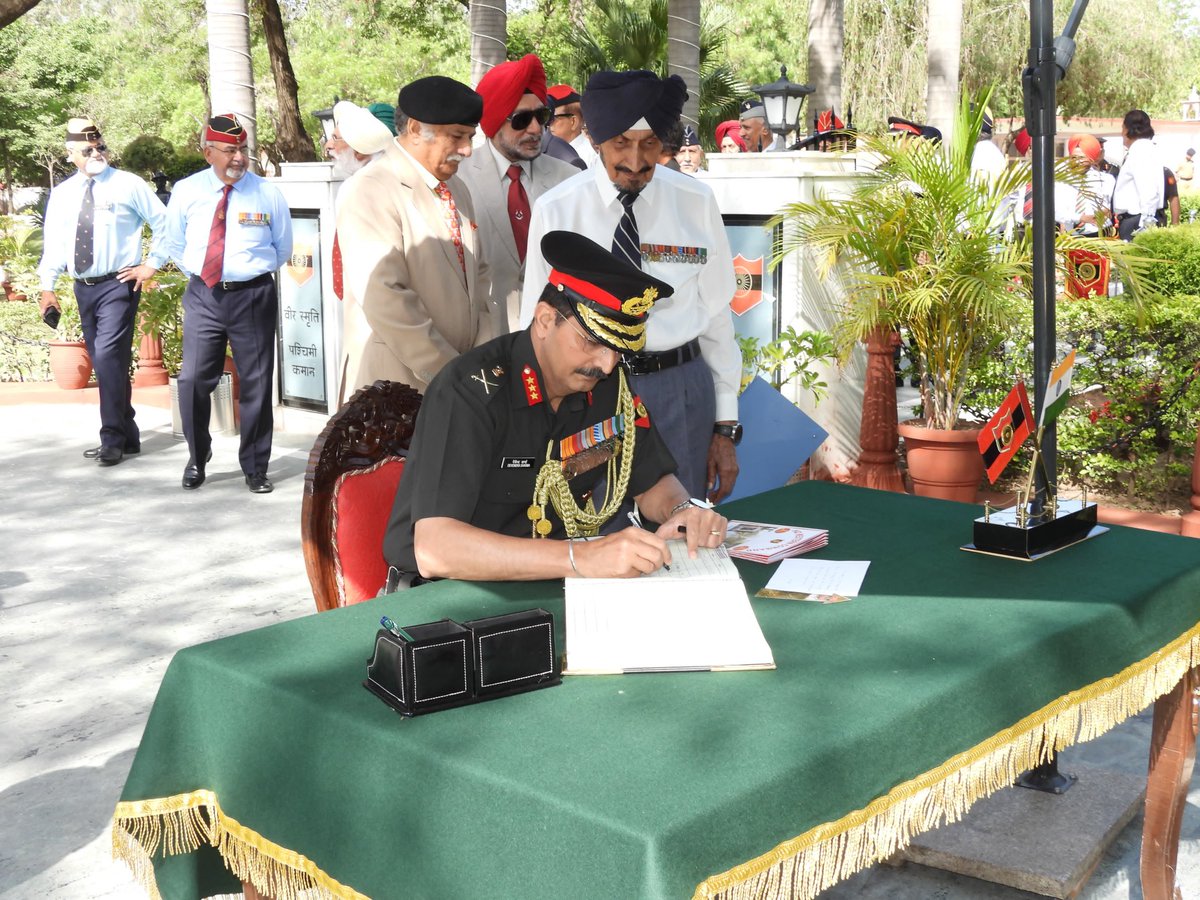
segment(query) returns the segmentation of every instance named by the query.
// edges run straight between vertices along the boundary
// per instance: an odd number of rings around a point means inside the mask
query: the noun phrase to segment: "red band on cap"
[[[548,277],[548,281],[555,286],[561,285],[570,289],[585,298],[591,300],[620,313],[622,304],[617,297],[593,284],[563,273],[553,268]]]
[[[919,136],[921,135],[921,131],[918,127],[904,123],[895,122],[890,127],[892,131],[901,131],[913,134]]]

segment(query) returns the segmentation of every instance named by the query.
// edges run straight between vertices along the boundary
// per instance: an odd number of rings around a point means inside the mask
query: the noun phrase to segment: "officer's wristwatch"
[[[737,421],[731,424],[721,423],[715,423],[713,430],[714,434],[718,434],[730,438],[735,446],[739,445],[743,435],[743,425]]]

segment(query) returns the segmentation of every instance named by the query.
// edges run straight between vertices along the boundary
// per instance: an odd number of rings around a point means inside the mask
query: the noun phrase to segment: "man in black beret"
[[[425,396],[384,543],[384,555],[392,569],[388,590],[440,577],[474,580],[533,580],[568,576],[625,577],[651,572],[672,560],[665,539],[686,537],[689,553],[699,546],[716,547],[724,537],[725,519],[705,505],[694,503],[673,473],[676,467],[646,407],[634,392],[620,360],[644,347],[647,315],[655,304],[671,296],[671,288],[581,235],[553,231],[540,240],[540,252],[550,265],[529,328],[503,336],[454,360],[434,380]],[[626,498],[635,499],[645,519],[662,524],[655,532],[630,526],[597,540],[575,541],[593,535],[620,511]]]
[[[475,212],[469,192],[456,173],[462,160],[471,155],[471,142],[483,111],[482,97],[465,85],[447,77],[435,76],[415,80],[400,91],[395,116],[397,137],[385,146],[384,156],[343,185],[336,226],[343,260],[344,343],[340,398],[343,404],[360,387],[379,379],[404,382],[423,392],[439,370],[458,355],[490,339],[495,334],[487,306],[489,275],[478,244]]]
[[[678,75],[663,79],[648,71],[600,72],[591,78],[581,100],[587,129],[599,150],[599,164],[546,192],[533,208],[520,325],[531,322],[550,266],[536,249],[542,235],[558,229],[583,235],[674,288],[674,297],[656,310],[648,323],[646,346],[632,354],[629,363],[636,390],[656,412],[657,424],[677,462],[679,479],[692,496],[719,501],[732,491],[738,471],[735,447],[742,434],[736,411],[742,364],[728,305],[737,286],[727,236],[712,190],[702,181],[657,165],[663,143],[680,118],[687,91]]]

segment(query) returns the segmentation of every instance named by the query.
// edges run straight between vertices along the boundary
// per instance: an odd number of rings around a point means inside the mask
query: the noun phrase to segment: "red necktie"
[[[444,182],[439,182],[435,188],[435,192],[442,202],[444,216],[452,238],[462,270],[466,274],[465,258],[461,230],[456,205],[452,195],[447,186]]]
[[[1031,220],[1033,208],[1033,184],[1031,182],[1026,184],[1024,196],[1023,209],[1023,218],[1027,221]]]
[[[222,196],[216,207],[210,231],[208,247],[200,277],[210,289],[219,282],[223,273],[223,264],[226,230],[226,215],[231,185],[224,185]]]
[[[335,230],[332,254],[332,272],[333,288],[335,295],[339,300],[343,300],[343,263],[341,250],[337,232]]]
[[[508,195],[508,210],[520,261],[524,262],[527,248],[530,214],[530,208],[527,194],[520,181],[522,170],[519,165],[513,164],[508,168],[507,173],[510,180]]]

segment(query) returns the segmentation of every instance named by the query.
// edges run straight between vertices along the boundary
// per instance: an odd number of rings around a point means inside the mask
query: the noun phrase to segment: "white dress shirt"
[[[162,268],[169,256],[163,246],[164,206],[145,181],[131,173],[109,167],[93,178],[93,264],[85,272],[74,271],[74,254],[78,221],[88,177],[80,171],[55,187],[51,192],[44,219],[44,253],[37,269],[42,290],[53,291],[58,275],[65,270],[74,278],[96,278],[142,262],[142,224],[149,224],[153,233],[153,244],[145,261],[156,268]]]
[[[674,287],[674,295],[656,302],[648,317],[646,352],[668,351],[699,337],[702,355],[714,376],[716,421],[736,421],[742,363],[729,307],[736,285],[731,252],[720,212],[711,189],[701,181],[658,165],[652,179],[632,206],[643,251],[642,270]],[[539,198],[533,208],[519,327],[528,327],[550,270],[540,251],[541,237],[551,230],[567,230],[583,235],[609,250],[624,209],[602,163],[557,185]],[[655,245],[684,248],[669,261],[653,258]]]
[[[1133,141],[1129,147],[1117,178],[1113,195],[1113,213],[1118,215],[1125,213],[1141,215],[1144,222],[1154,218],[1158,209],[1164,206],[1164,167],[1160,153],[1150,139],[1143,138]]]

